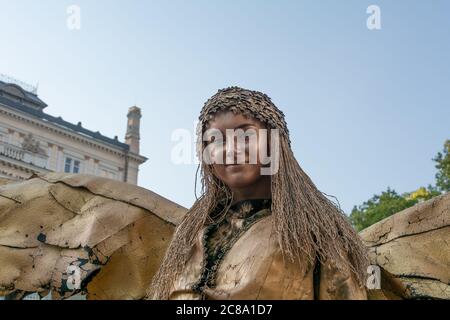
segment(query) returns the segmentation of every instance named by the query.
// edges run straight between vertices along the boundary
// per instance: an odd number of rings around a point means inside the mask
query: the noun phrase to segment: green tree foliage
[[[445,141],[443,153],[439,152],[435,158],[432,160],[436,162],[436,168],[438,171],[436,174],[436,185],[438,189],[442,192],[450,192],[450,139]]]
[[[354,206],[349,218],[355,228],[360,231],[379,221],[416,204],[430,199],[441,194],[441,193],[450,191],[450,140],[445,141],[443,153],[439,152],[433,160],[436,162],[436,167],[438,171],[436,175],[436,186],[421,187],[414,191],[409,193],[399,194],[394,190],[390,188],[383,192],[379,195],[375,195],[370,199],[359,206]]]
[[[350,215],[350,220],[353,225],[358,231],[362,230],[375,223],[402,210],[412,206],[420,201],[417,199],[409,199],[403,195],[399,195],[395,190],[388,188],[387,191],[382,192],[381,195],[375,195],[370,199],[359,206],[354,207]]]

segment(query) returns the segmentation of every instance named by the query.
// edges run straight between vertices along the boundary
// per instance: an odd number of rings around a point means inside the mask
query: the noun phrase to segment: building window
[[[73,159],[69,157],[66,157],[65,159],[65,163],[64,172],[69,173],[79,173],[80,171],[80,166],[81,162],[78,160]]]
[[[67,157],[65,160],[65,168],[64,172],[69,173],[70,173],[71,166],[72,160],[72,159]]]
[[[79,173],[80,163],[80,161],[76,160],[74,162],[73,173]]]

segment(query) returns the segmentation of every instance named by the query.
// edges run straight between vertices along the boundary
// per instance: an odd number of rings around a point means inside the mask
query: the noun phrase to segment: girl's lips
[[[225,165],[225,168],[228,169],[236,169],[241,167],[245,165],[243,164],[229,164]]]

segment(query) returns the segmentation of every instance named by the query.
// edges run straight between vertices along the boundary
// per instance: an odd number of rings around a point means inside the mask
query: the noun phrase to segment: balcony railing
[[[12,158],[18,160],[23,161],[25,153],[25,151],[19,147],[18,147],[4,142],[0,142],[0,154],[2,154],[10,158]]]
[[[3,142],[0,141],[0,154],[12,159],[35,165],[42,168],[46,168],[47,164],[48,156],[36,153],[33,153],[18,146]]]

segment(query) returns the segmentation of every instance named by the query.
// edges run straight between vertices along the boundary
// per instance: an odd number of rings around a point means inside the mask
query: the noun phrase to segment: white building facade
[[[81,123],[73,124],[64,120],[60,117],[55,117],[44,112],[47,106],[37,95],[35,91],[25,90],[20,82],[16,82],[9,79],[0,78],[0,178],[4,178],[18,181],[26,179],[35,173],[58,172],[78,173],[89,174],[105,177],[137,185],[138,181],[139,166],[145,162],[147,158],[139,154],[141,109],[137,107],[129,108],[127,116],[127,130],[124,142],[120,142],[117,137],[110,138],[82,127]]]

